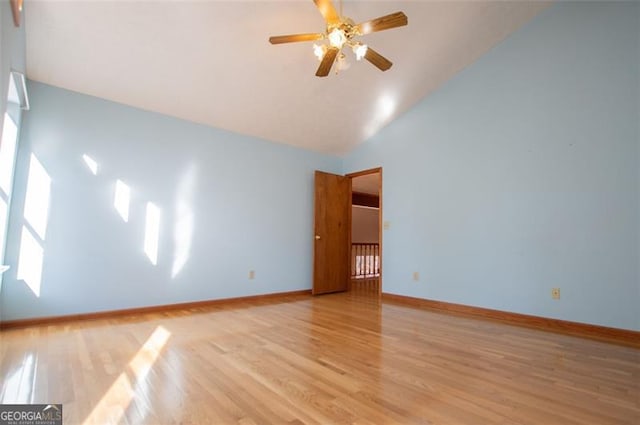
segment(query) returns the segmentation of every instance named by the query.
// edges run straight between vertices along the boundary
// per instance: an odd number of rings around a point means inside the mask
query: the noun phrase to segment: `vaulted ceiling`
[[[29,78],[52,85],[238,133],[327,153],[344,154],[371,136],[531,19],[549,4],[545,2],[515,1],[344,1],[343,14],[359,22],[401,10],[409,17],[409,26],[367,35],[362,40],[395,63],[389,71],[381,72],[366,61],[359,62],[347,51],[350,69],[323,78],[314,77],[318,62],[312,51],[312,43],[297,43],[273,46],[267,42],[270,35],[324,31],[324,21],[311,0],[283,1],[30,1],[25,4],[27,47],[27,74]]]

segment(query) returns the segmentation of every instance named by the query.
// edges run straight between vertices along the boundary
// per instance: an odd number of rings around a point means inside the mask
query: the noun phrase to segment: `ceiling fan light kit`
[[[336,72],[349,68],[345,55],[341,50],[346,46],[350,48],[358,61],[364,58],[382,71],[386,71],[392,66],[392,62],[373,50],[367,45],[356,40],[357,37],[371,33],[408,25],[408,17],[402,12],[397,12],[358,24],[354,23],[352,19],[339,15],[330,0],[313,0],[327,24],[326,31],[322,33],[313,33],[273,36],[269,38],[270,44],[278,44],[308,41],[326,41],[321,44],[313,43],[313,53],[321,62],[315,75],[319,77],[325,77],[329,74],[334,63],[336,64]]]

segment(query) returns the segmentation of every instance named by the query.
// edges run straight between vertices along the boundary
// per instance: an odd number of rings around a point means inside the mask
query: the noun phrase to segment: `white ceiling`
[[[409,26],[363,36],[362,40],[395,64],[384,74],[367,62],[359,62],[347,51],[351,68],[337,75],[320,78],[314,76],[318,63],[312,52],[312,43],[297,43],[273,46],[267,42],[270,35],[324,31],[324,21],[311,0],[283,1],[80,1],[34,0],[25,3],[27,47],[27,76],[34,80],[171,116],[277,142],[333,154],[343,154],[371,136],[548,6],[545,2],[519,1],[344,1],[344,14],[359,22],[401,10],[408,16]]]
[[[380,189],[380,173],[375,173],[373,174],[368,174],[356,177],[351,179],[352,185],[352,191],[357,192],[375,195],[379,195]]]

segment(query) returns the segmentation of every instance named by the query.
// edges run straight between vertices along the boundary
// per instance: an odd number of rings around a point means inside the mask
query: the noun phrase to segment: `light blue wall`
[[[58,315],[310,288],[313,169],[348,172],[383,165],[384,217],[392,225],[384,234],[384,292],[388,292],[608,326],[640,330],[640,116],[640,5],[636,3],[561,3],[551,7],[342,161],[329,157],[181,121],[36,83],[29,86],[32,107],[23,126],[7,261],[17,266],[29,156],[34,152],[52,178],[52,197],[44,248],[44,269],[40,297],[35,297],[23,281],[16,280],[16,266],[6,276],[1,299],[3,320]],[[149,200],[163,209],[158,266],[152,266],[143,253],[144,207]],[[175,253],[174,226],[193,211],[194,231],[187,262],[176,278],[171,278]],[[114,180],[121,179],[133,188],[129,223],[124,223],[113,208]],[[82,161],[82,154],[91,155],[100,165],[98,176],[93,176]],[[551,287],[561,287],[561,301],[550,300]],[[422,274],[419,283],[410,280],[414,270]],[[248,270],[256,270],[256,281],[247,280]],[[2,82],[9,78],[2,63]],[[7,7],[2,2],[3,26]]]
[[[345,160],[345,172],[383,165],[383,216],[391,225],[384,233],[383,288],[385,292],[615,327],[640,330],[640,208],[639,142],[640,100],[640,3],[614,3],[561,2],[548,9],[351,154]],[[551,287],[561,287],[561,300],[553,301],[550,295]],[[412,282],[412,271],[420,271],[421,281]]]
[[[194,124],[30,81],[29,89],[32,108],[24,120],[18,162],[7,259],[12,264],[18,264],[29,156],[34,153],[52,179],[51,204],[43,249],[44,257],[40,297],[36,297],[23,281],[16,279],[16,266],[7,273],[2,297],[3,320],[59,315],[306,289],[311,288],[313,176],[314,169],[341,172],[341,159],[272,143]],[[148,200],[162,208],[158,265],[152,265],[143,252],[145,207]],[[187,261],[176,277],[172,277],[177,247],[174,236],[177,223],[187,229],[190,215],[193,219],[193,236]],[[129,223],[125,223],[115,211],[113,204],[115,180],[120,179],[132,188]],[[82,154],[87,154],[99,163],[98,175],[92,175],[83,161]],[[248,270],[256,270],[256,280],[248,280]]]

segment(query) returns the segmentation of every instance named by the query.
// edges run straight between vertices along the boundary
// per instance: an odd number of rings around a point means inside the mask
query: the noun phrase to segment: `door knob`
[[[322,239],[321,238],[319,235],[315,235],[315,239],[318,240]]]

